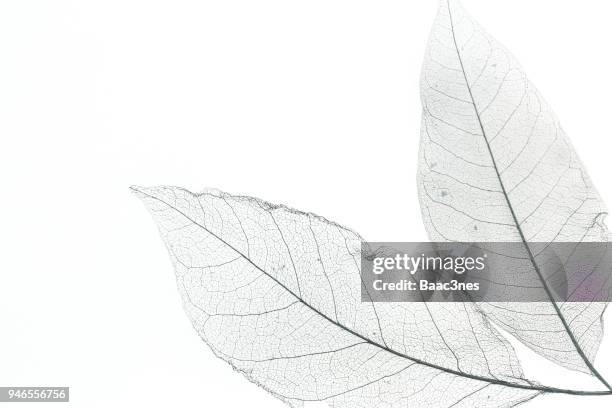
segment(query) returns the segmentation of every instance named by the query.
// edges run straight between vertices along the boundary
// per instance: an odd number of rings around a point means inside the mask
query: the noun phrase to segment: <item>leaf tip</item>
[[[145,199],[151,195],[146,191],[151,189],[145,187],[134,185],[133,185],[129,187],[131,193],[132,193],[141,199]]]
[[[137,195],[142,194],[142,189],[144,189],[140,186],[135,185],[131,185],[129,188],[131,193],[135,194]]]

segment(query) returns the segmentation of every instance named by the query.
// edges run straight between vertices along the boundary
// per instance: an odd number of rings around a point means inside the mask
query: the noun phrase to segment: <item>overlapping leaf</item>
[[[360,253],[362,240],[356,233],[323,218],[251,198],[209,191],[197,195],[176,187],[134,188],[155,218],[174,265],[179,290],[193,327],[216,354],[258,385],[294,407],[310,401],[323,401],[334,407],[475,407],[513,406],[548,391],[575,394],[607,394],[542,386],[524,378],[513,348],[490,323],[490,319],[547,358],[572,369],[597,374],[592,364],[602,333],[600,319],[604,304],[577,304],[374,303],[361,301]],[[423,133],[420,157],[419,186],[425,223],[433,240],[468,241],[601,241],[607,238],[601,201],[553,114],[522,72],[515,60],[471,19],[454,0],[442,0],[423,70]]]
[[[230,196],[219,192],[208,192],[196,195],[179,188],[134,188],[155,217],[174,264],[179,290],[183,298],[186,311],[198,333],[216,354],[252,380],[291,405],[299,406],[306,401],[326,401],[335,407],[476,406],[509,406],[533,397],[543,390],[523,378],[513,349],[470,303],[429,304],[424,303],[390,304],[362,302],[360,264],[361,238],[353,232],[323,218],[245,197]]]
[[[455,0],[443,0],[432,33],[422,73],[423,122],[418,183],[423,217],[431,240],[475,241],[569,242],[606,241],[608,233],[603,221],[606,211],[585,170],[553,112],[530,82],[513,56],[474,21]],[[598,375],[592,364],[602,337],[601,316],[605,308],[605,303],[512,303],[479,305],[490,318],[525,344],[547,358],[568,368]],[[536,257],[526,246],[525,258]]]

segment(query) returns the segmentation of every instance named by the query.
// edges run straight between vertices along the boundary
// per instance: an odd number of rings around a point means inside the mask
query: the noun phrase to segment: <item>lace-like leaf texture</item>
[[[607,242],[608,232],[603,220],[606,213],[605,207],[553,112],[530,82],[513,56],[474,21],[456,1],[443,0],[432,33],[422,72],[421,85],[423,112],[418,184],[423,218],[431,241],[502,242],[517,241],[525,243],[525,258],[533,257],[536,265],[538,254],[529,252],[529,242]],[[489,318],[540,355],[567,368],[595,375],[605,384],[592,364],[603,335],[602,318],[606,303],[548,303],[479,304]],[[532,273],[539,273],[534,266]]]
[[[361,301],[360,255],[362,238],[355,233],[323,218],[247,197],[231,196],[214,190],[197,195],[176,187],[135,188],[134,192],[144,201],[156,220],[173,262],[185,309],[195,329],[216,354],[254,382],[294,407],[309,401],[325,401],[336,407],[477,406],[511,406],[535,396],[540,391],[524,378],[512,348],[470,303],[442,303],[379,304]]]
[[[318,216],[275,205],[256,199],[211,191],[195,194],[177,187],[132,188],[142,200],[156,221],[173,263],[185,310],[195,329],[216,355],[230,364],[255,384],[292,406],[302,406],[310,402],[324,402],[333,407],[510,407],[530,399],[543,392],[584,393],[542,386],[524,378],[513,348],[490,323],[480,306],[472,303],[424,303],[390,304],[362,302],[360,273],[361,237],[353,231]],[[429,56],[435,55],[437,46],[453,50],[437,31],[450,28],[449,17],[456,2],[442,2],[432,37]],[[422,193],[439,192],[429,174],[422,169]],[[458,101],[466,98],[449,88],[435,88],[430,91]],[[453,178],[466,177],[475,186],[480,173],[466,173],[462,170],[451,174]],[[446,115],[425,93],[426,111]],[[427,225],[434,225],[436,210],[425,204]],[[472,146],[466,146],[465,154],[476,163],[481,150],[469,151]],[[448,61],[440,60],[439,70],[457,71]],[[437,169],[445,168],[441,160],[450,160],[436,153]],[[472,222],[460,223],[459,231],[473,227]],[[424,160],[429,160],[427,142],[422,150]],[[462,127],[465,123],[447,121],[449,126]],[[469,112],[459,112],[458,117],[469,117]],[[462,13],[463,24],[471,21]],[[436,169],[429,161],[427,169]],[[484,191],[495,187],[479,187]]]

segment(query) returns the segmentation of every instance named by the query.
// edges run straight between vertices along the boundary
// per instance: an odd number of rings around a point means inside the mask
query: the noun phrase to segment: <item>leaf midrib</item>
[[[456,39],[453,18],[451,9],[450,0],[447,0],[447,4],[453,41],[461,69],[470,98],[473,107],[484,139],[498,180],[504,197],[512,216],[513,221],[528,254],[529,258],[556,313],[573,345],[587,367],[599,380],[603,384],[612,392],[612,387],[596,369],[589,360],[579,344],[563,315],[560,309],[554,300],[552,293],[542,274],[523,232],[502,179],[482,122],[467,76]]]
[[[612,391],[589,391],[565,389],[560,388],[536,385],[527,385],[514,383],[507,381],[484,377],[459,371],[444,367],[413,357],[392,349],[373,340],[332,319],[308,303],[281,282],[260,267],[236,248],[182,211],[161,199],[145,192],[136,187],[132,187],[132,190],[136,192],[159,202],[181,215],[193,224],[202,229],[235,252],[263,274],[272,280],[291,295],[298,301],[318,315],[334,325],[362,340],[366,343],[388,352],[398,357],[435,369],[451,374],[470,379],[507,387],[521,389],[551,393],[555,393],[575,395],[589,395],[593,396],[604,395],[612,395]],[[198,197],[189,192],[193,196]]]

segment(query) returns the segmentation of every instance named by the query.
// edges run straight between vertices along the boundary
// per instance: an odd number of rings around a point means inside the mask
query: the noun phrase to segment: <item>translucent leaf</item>
[[[211,191],[196,195],[180,188],[161,187],[157,188],[134,188],[155,218],[174,264],[178,286],[187,313],[198,333],[217,355],[254,382],[295,407],[307,401],[324,401],[335,407],[478,406],[512,406],[548,390],[524,379],[513,349],[470,303],[424,303],[390,304],[362,302],[360,269],[361,239],[357,234],[323,218],[246,197],[239,197]]]
[[[583,166],[553,112],[527,78],[515,58],[472,19],[456,0],[443,0],[431,35],[422,73],[423,118],[418,183],[423,218],[430,238],[435,241],[499,242],[516,241],[525,243],[525,257],[531,257],[528,242],[564,242],[607,241],[608,233],[603,221],[606,211]],[[605,308],[605,303],[547,303],[478,304],[489,318],[539,354],[565,367],[596,375],[604,383],[592,364],[602,337],[601,316]],[[533,273],[539,273],[535,261]]]

